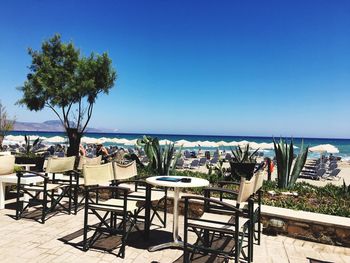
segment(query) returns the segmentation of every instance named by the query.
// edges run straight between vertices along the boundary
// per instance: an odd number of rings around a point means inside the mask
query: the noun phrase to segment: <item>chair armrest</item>
[[[117,185],[128,183],[135,183],[139,184],[139,183],[147,185],[149,184],[145,181],[139,180],[120,180],[118,181],[114,181],[113,184],[114,182],[116,186]]]
[[[235,185],[239,186],[240,184],[240,182],[230,181],[219,181],[216,183],[220,186],[229,185]]]
[[[208,187],[203,189],[205,193],[210,192],[217,192],[222,194],[227,193],[225,194],[230,194],[236,196],[238,196],[238,192],[233,190],[220,188]]]
[[[111,190],[109,191],[115,190],[119,190],[123,191],[125,195],[128,194],[129,190],[129,189],[125,187],[115,186],[94,186],[89,188],[87,187],[85,188],[85,192],[87,193],[91,192],[95,192],[99,190]]]
[[[232,210],[239,213],[243,214],[243,213],[242,209],[240,209],[232,205],[225,202],[214,199],[204,197],[200,196],[184,196],[180,199],[184,199],[186,203],[187,202],[190,200],[200,200],[206,202],[213,203],[224,207]]]
[[[24,173],[28,173],[33,174],[37,176],[39,176],[45,179],[49,180],[49,177],[42,173],[38,172],[25,170],[26,171],[20,171],[16,172],[17,177],[23,177],[24,175]]]

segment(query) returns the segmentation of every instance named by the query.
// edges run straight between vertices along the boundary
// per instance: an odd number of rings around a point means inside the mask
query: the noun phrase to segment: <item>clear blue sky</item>
[[[30,0],[22,1],[9,0],[0,2],[0,97],[10,113],[16,115],[19,121],[43,121],[56,118],[51,111],[30,112],[13,104],[22,95],[14,88],[23,84],[31,61],[26,49],[30,46],[38,50],[42,41],[59,32],[65,41],[72,40],[85,55],[93,51],[100,53],[108,52],[118,73],[116,85],[108,96],[99,97],[90,126],[117,129],[121,132],[148,132],[198,134],[299,136],[318,137],[350,137],[350,1],[310,0],[260,1],[148,1],[82,1]]]

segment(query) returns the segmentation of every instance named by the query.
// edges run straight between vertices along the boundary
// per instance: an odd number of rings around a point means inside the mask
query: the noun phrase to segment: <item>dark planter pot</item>
[[[39,156],[35,157],[17,156],[15,158],[15,163],[18,164],[35,164],[35,167],[32,167],[31,170],[33,171],[42,172],[43,170],[44,160],[45,162],[45,157],[41,157]]]
[[[251,179],[254,173],[255,165],[255,163],[244,163],[230,162],[231,172],[232,177],[235,178],[243,177],[249,180]]]

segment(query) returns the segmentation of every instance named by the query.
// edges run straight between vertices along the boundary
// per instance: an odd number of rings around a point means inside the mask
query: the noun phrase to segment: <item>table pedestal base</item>
[[[173,248],[183,248],[184,244],[182,241],[173,242],[175,241],[171,242],[170,242],[154,246],[149,248],[148,251],[151,252],[152,252],[164,249]]]

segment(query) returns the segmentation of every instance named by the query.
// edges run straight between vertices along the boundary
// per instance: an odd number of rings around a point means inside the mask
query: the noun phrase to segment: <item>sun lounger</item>
[[[207,158],[206,157],[202,157],[201,159],[200,157],[199,164],[201,166],[202,166],[206,164],[207,162]]]
[[[333,170],[328,174],[325,174],[322,178],[322,179],[329,180],[338,180],[342,177],[339,176],[340,171],[341,170],[337,168]]]
[[[177,159],[175,166],[175,168],[179,169],[183,169],[184,167],[184,159],[182,158],[178,158],[180,159]]]
[[[197,169],[199,166],[199,161],[200,160],[196,159],[192,161],[189,168],[192,169]]]
[[[219,158],[218,157],[214,157],[214,158],[210,160],[210,164],[214,165],[215,164],[218,162]]]
[[[319,180],[326,174],[326,170],[325,168],[321,168],[319,169],[315,172],[303,172],[300,176],[300,178],[308,179]]]

